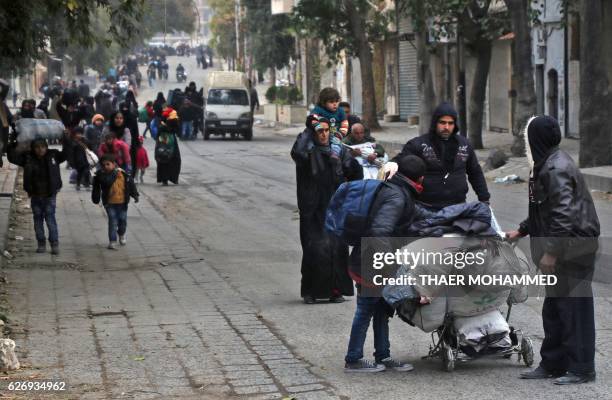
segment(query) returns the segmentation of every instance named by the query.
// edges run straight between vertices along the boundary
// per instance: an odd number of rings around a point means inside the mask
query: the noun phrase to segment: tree
[[[295,46],[295,41],[294,37],[290,32],[290,20],[288,16],[284,14],[276,15],[271,15],[271,4],[269,0],[242,0],[246,10],[246,19],[245,21],[252,45],[252,51],[255,69],[259,71],[264,71],[269,68],[273,68],[280,69],[288,65],[293,54],[292,50]]]
[[[591,167],[612,164],[612,137],[607,119],[612,109],[612,93],[610,89],[611,80],[606,70],[612,67],[602,54],[609,54],[612,46],[606,42],[610,38],[605,17],[612,9],[609,1],[599,0],[582,0],[580,6],[581,21],[580,42],[580,110],[579,118],[580,144],[579,163],[581,167]]]
[[[524,128],[529,118],[537,113],[537,104],[534,81],[534,73],[532,59],[531,21],[534,15],[531,9],[531,0],[504,0],[509,12],[514,39],[512,43],[512,78],[514,93],[515,105],[512,117],[512,132],[514,136],[514,141],[511,150],[513,155],[522,157],[525,153],[525,144],[523,134]]]
[[[425,118],[431,114],[435,99],[435,93],[431,81],[431,73],[423,70],[429,66],[429,53],[424,50],[427,35],[422,32],[427,30],[433,42],[439,41],[442,37],[458,38],[458,46],[465,46],[476,59],[476,68],[474,73],[468,106],[469,110],[468,133],[473,146],[478,149],[483,148],[482,135],[482,127],[487,84],[490,66],[493,40],[508,31],[508,13],[502,10],[491,11],[492,0],[435,0],[424,2],[420,0],[400,0],[400,9],[407,10],[413,21],[415,28],[418,49],[419,79],[421,99],[421,118]],[[421,124],[429,124],[429,119],[421,120]]]
[[[165,27],[167,31],[173,31],[189,33],[193,33],[196,25],[196,16],[194,12],[194,4],[193,0],[148,0],[144,11],[143,26],[145,35],[150,36],[156,33],[163,32]]]
[[[213,11],[213,15],[210,24],[210,28],[212,36],[209,45],[214,48],[217,54],[226,60],[232,65],[237,58],[236,49],[235,9],[233,1],[221,0],[208,0],[209,5]]]
[[[108,38],[120,43],[126,43],[131,36],[138,32],[145,0],[30,0],[28,1],[5,1],[0,9],[0,36],[4,44],[0,57],[0,69],[6,73],[14,72],[21,73],[31,68],[35,61],[41,59],[49,51],[49,44],[53,45],[54,40],[52,27],[54,23],[60,21],[65,24],[67,31],[72,33],[71,40],[87,48],[101,39],[94,34],[92,27],[97,11],[108,15],[109,23],[105,30]]]
[[[390,15],[377,10],[369,0],[301,0],[294,10],[294,19],[296,26],[314,38],[320,38],[325,46],[330,59],[336,61],[343,52],[348,56],[356,56],[359,60],[361,72],[363,108],[362,120],[372,129],[380,128],[376,113],[375,91],[372,64],[372,53],[371,44],[385,37]]]

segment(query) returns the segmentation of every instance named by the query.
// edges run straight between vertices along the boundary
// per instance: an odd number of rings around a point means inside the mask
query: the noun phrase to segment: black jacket
[[[60,164],[66,160],[65,153],[54,149],[48,149],[46,154],[43,160],[38,160],[33,151],[22,153],[17,153],[15,147],[10,147],[8,154],[8,158],[11,163],[18,165],[24,168],[23,183],[24,190],[28,193],[29,196],[38,195],[35,191],[35,181],[38,179],[46,179],[47,181],[49,196],[55,195],[62,187],[62,182],[60,168]]]
[[[369,264],[365,264],[363,270],[361,260],[372,260],[373,252],[395,252],[395,248],[401,248],[403,243],[402,239],[395,240],[392,238],[404,236],[406,230],[412,223],[415,213],[415,204],[418,190],[415,184],[398,173],[387,182],[382,184],[372,204],[369,214],[368,229],[366,233],[367,241],[362,243],[363,247],[359,245],[354,247],[351,254],[350,267],[350,274],[353,280],[367,288],[372,289],[372,275],[381,273],[387,276],[394,276],[395,268],[387,268],[383,271],[375,271]],[[367,293],[375,296],[377,291]]]
[[[447,103],[443,103],[435,110],[432,119],[429,133],[412,139],[405,144],[402,151],[392,160],[396,161],[407,155],[415,155],[421,158],[426,164],[425,178],[423,184],[424,190],[420,197],[420,201],[438,209],[451,205],[465,202],[468,189],[467,180],[469,180],[480,201],[489,201],[490,197],[485,178],[473,148],[465,137],[458,135],[458,128],[456,123],[455,130],[447,141],[440,139],[436,132],[436,125],[439,118],[443,116],[451,116],[457,121],[456,111]]]
[[[291,156],[296,165],[297,191],[297,198],[298,206],[301,215],[312,215],[321,211],[320,217],[324,220],[325,212],[331,198],[340,184],[346,181],[363,179],[363,169],[355,159],[349,153],[343,149],[339,159],[335,159],[317,154],[316,147],[313,141],[313,131],[308,128],[299,134],[291,150]]]
[[[92,198],[92,202],[95,204],[99,204],[101,198],[103,205],[107,205],[108,201],[109,192],[115,180],[108,179],[108,174],[100,170],[95,176],[93,181]],[[118,173],[123,174],[125,183],[125,203],[127,206],[132,196],[138,203],[139,194],[131,176],[123,170],[119,169]]]
[[[531,249],[533,260],[537,265],[544,252],[566,259],[575,259],[585,255],[596,253],[598,245],[597,240],[600,234],[600,225],[593,201],[583,176],[571,157],[565,152],[555,147],[551,151],[538,170],[537,176],[530,183],[529,217],[520,224],[519,232],[531,235]]]

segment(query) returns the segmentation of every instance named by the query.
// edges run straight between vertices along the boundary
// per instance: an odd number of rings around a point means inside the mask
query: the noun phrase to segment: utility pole
[[[460,134],[466,138],[468,133],[467,118],[467,109],[466,96],[467,90],[466,86],[465,65],[465,48],[460,30],[458,27],[457,38],[458,66],[458,84],[457,88],[459,121],[460,125]]]
[[[167,26],[167,0],[164,0],[164,41],[164,47],[166,44]]]
[[[193,1],[193,6],[197,16],[197,29],[195,34],[196,44],[198,45],[200,44],[199,37],[199,36],[201,32],[201,18],[197,2],[194,0]]]
[[[235,69],[239,70],[241,66],[240,57],[240,0],[235,0],[235,20],[236,42],[236,54]]]

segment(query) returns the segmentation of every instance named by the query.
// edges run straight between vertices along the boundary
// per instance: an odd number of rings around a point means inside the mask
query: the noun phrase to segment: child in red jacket
[[[148,156],[147,151],[143,144],[144,142],[144,137],[139,135],[138,142],[138,146],[136,154],[136,170],[134,176],[135,180],[139,176],[140,183],[144,183],[144,177],[145,171],[149,166],[149,160]]]

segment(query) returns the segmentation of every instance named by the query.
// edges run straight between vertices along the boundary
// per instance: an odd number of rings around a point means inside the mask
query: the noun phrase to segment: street
[[[233,398],[264,399],[295,398],[301,400],[330,399],[494,399],[609,399],[612,367],[608,358],[612,350],[612,320],[609,298],[596,297],[597,347],[597,382],[561,388],[547,382],[518,380],[518,374],[526,368],[515,359],[484,359],[458,365],[453,373],[442,372],[440,360],[421,360],[431,345],[430,336],[394,317],[390,325],[393,356],[414,363],[415,371],[348,375],[342,369],[355,305],[353,299],[342,304],[304,305],[299,295],[301,251],[300,247],[294,165],[289,155],[294,138],[277,134],[274,129],[256,127],[253,141],[216,139],[181,142],[182,170],[179,185],[163,187],[155,182],[155,165],[147,171],[144,184],[139,185],[140,202],[129,206],[127,246],[114,251],[107,250],[106,216],[102,208],[91,203],[89,191],[77,191],[68,182],[68,171],[62,167],[64,187],[57,199],[61,255],[37,254],[26,194],[20,192],[9,238],[16,257],[6,265],[7,294],[18,355],[24,368],[16,376],[66,380],[68,391],[46,396],[80,399],[218,399]],[[513,229],[527,214],[526,183],[506,186],[489,183],[493,207],[503,229]],[[513,309],[511,323],[533,339],[537,357],[542,337],[541,298],[533,298]],[[195,59],[169,57],[171,82],[178,60],[200,88],[206,72],[195,68]],[[603,236],[612,234],[612,202],[596,200]],[[173,82],[140,91],[138,103],[154,99],[155,92],[175,87]],[[153,164],[153,140],[145,140]],[[368,356],[373,352],[370,336],[364,352]],[[32,392],[22,398],[37,398]]]

